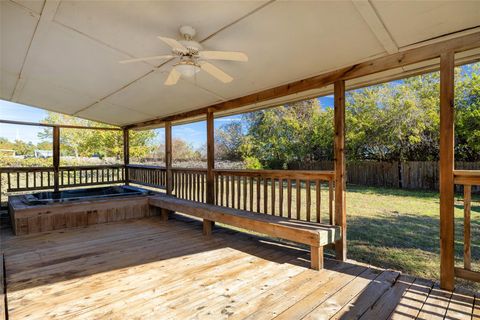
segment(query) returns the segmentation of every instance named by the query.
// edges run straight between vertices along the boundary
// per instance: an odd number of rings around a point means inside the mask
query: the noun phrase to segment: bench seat
[[[208,223],[212,221],[221,223],[291,241],[308,245],[311,247],[311,264],[312,268],[317,270],[323,268],[323,246],[334,243],[341,238],[341,230],[339,226],[335,226],[311,222],[290,219],[282,217],[263,214],[254,213],[247,211],[196,202],[188,200],[179,199],[175,197],[162,194],[149,197],[149,205],[162,209],[162,216],[166,219],[169,211],[177,211],[189,215],[204,219],[204,223]],[[207,234],[210,232],[204,228]]]

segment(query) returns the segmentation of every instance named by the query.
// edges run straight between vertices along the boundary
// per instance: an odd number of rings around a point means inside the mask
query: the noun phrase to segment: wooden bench
[[[167,220],[170,211],[175,211],[200,218],[204,219],[204,234],[211,234],[211,222],[217,222],[287,240],[295,242],[309,245],[311,249],[311,268],[316,270],[323,269],[323,246],[334,243],[341,238],[341,231],[339,226],[335,226],[291,219],[229,208],[180,199],[172,196],[162,195],[157,195],[149,198],[149,205],[162,209],[161,210],[162,219]]]

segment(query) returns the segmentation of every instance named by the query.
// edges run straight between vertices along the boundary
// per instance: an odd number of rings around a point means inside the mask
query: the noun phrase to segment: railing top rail
[[[174,167],[170,170],[179,172],[183,171],[184,172],[202,172],[202,173],[207,171],[207,169],[205,168],[182,168]]]
[[[480,176],[480,170],[454,170],[454,175],[459,176]]]
[[[1,173],[16,172],[30,172],[37,171],[35,172],[42,171],[53,171],[54,169],[53,165],[52,167],[0,167],[0,171]]]
[[[158,169],[162,170],[166,170],[166,167],[162,166],[147,165],[135,164],[130,164],[126,166],[129,168],[147,169],[153,169],[158,170]]]
[[[110,165],[95,165],[75,166],[61,166],[60,165],[59,170],[79,170],[98,169],[118,168],[124,167],[124,165],[122,164],[114,164]]]
[[[214,172],[220,175],[229,175],[256,176],[264,176],[280,178],[303,179],[323,179],[328,180],[333,179],[334,175],[334,171],[319,171],[297,170],[246,170],[224,169],[215,169]]]
[[[480,185],[480,170],[454,170],[454,184],[473,185]]]
[[[0,167],[0,172],[4,173],[13,172],[28,172],[49,171],[53,171],[55,167],[51,166],[47,167]],[[78,166],[63,166],[59,167],[59,170],[82,170],[97,169],[120,168],[124,166],[123,164],[118,164],[116,165],[100,165]]]

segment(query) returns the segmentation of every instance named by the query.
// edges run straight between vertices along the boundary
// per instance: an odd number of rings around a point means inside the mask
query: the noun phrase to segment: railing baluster
[[[283,217],[283,178],[280,178],[279,181],[279,216]]]
[[[247,176],[244,176],[243,179],[243,210],[247,210],[247,180]]]
[[[287,181],[287,216],[290,220],[292,217],[292,205],[293,197],[292,186],[292,182],[291,178],[288,178]]]
[[[311,181],[310,180],[306,180],[306,219],[307,221],[311,221],[311,184],[310,186]]]
[[[238,176],[237,179],[237,209],[241,209],[241,179],[242,181],[241,176]]]
[[[331,225],[334,225],[335,223],[334,213],[333,211],[334,193],[333,179],[330,179],[329,182],[329,221]]]
[[[296,219],[301,219],[301,181],[298,179],[296,179]]]
[[[224,188],[225,190],[224,185],[224,177],[222,174],[220,177],[220,184],[221,182],[220,189],[221,187],[220,192],[220,205],[223,206],[224,204],[224,195],[225,193]]]
[[[215,174],[215,188],[214,186],[215,192],[215,204],[218,205],[219,205],[219,181],[220,183],[219,175]]]
[[[263,213],[267,214],[268,212],[268,178],[263,178],[263,207],[264,212]]]
[[[471,270],[471,185],[464,185],[464,268],[467,270]]]
[[[226,198],[226,202],[225,200],[226,207],[229,207],[229,191],[230,187],[229,189],[230,176],[228,175],[226,175],[225,178],[226,183],[225,188],[226,188],[225,192]]]
[[[275,194],[275,184],[276,186],[275,178],[272,177],[271,180],[271,214],[274,215],[275,215],[275,203],[276,199]]]
[[[321,185],[320,180],[316,180],[316,220],[319,224],[321,221]]]
[[[254,212],[253,203],[253,197],[254,199],[253,192],[253,180],[254,178],[250,176],[249,179],[249,190],[250,190],[249,194],[250,198],[249,199],[249,203],[250,211]]]
[[[235,208],[235,175],[231,175],[230,177],[231,185],[231,207],[234,208]]]
[[[260,176],[257,176],[257,212],[260,213],[260,178],[261,180]]]

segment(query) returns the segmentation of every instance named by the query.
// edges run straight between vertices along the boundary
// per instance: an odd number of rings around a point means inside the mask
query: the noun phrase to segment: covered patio
[[[454,67],[480,60],[479,2],[392,2],[370,1],[316,2],[153,2],[149,3],[53,1],[2,1],[2,22],[1,97],[6,100],[105,123],[105,127],[83,127],[0,119],[1,124],[48,127],[52,130],[53,158],[50,167],[0,167],[0,178],[10,195],[41,190],[53,191],[53,195],[72,188],[113,185],[134,193],[111,202],[81,198],[81,202],[53,203],[39,209],[14,195],[8,201],[13,227],[1,226],[2,292],[0,319],[61,319],[236,318],[265,319],[480,319],[480,296],[455,286],[455,277],[480,282],[480,273],[471,267],[471,187],[480,185],[480,171],[454,170]],[[345,141],[345,91],[434,71],[440,71],[440,219],[441,277],[439,283],[348,260],[347,239]],[[329,94],[334,94],[334,171],[216,169],[214,118]],[[119,131],[123,136],[123,164],[91,166],[64,166],[60,165],[62,129]],[[207,165],[205,169],[172,167],[172,126],[201,120],[206,121]],[[165,167],[130,164],[130,132],[161,127],[165,128]],[[464,264],[455,266],[454,199],[456,185],[464,187]],[[230,61],[214,51],[202,51],[188,40],[211,50],[238,50]],[[178,44],[178,26],[195,23],[196,35],[190,28]],[[323,247],[335,249],[335,257],[323,258]],[[180,71],[193,63],[194,78]],[[213,69],[207,60],[214,60],[220,71]],[[173,51],[172,55],[141,59]]]
[[[280,242],[223,228],[216,228],[211,239],[202,236],[200,222],[181,216],[165,224],[154,218],[117,222],[77,229],[25,236],[3,236],[5,269],[8,280],[7,290],[9,319],[148,319],[152,318],[173,319],[391,319],[470,319],[479,317],[480,307],[472,292],[458,290],[453,292],[442,290],[432,281],[413,277],[390,270],[385,270],[351,261],[343,262],[327,259],[323,271],[309,270],[309,256],[307,251],[291,243]]]

